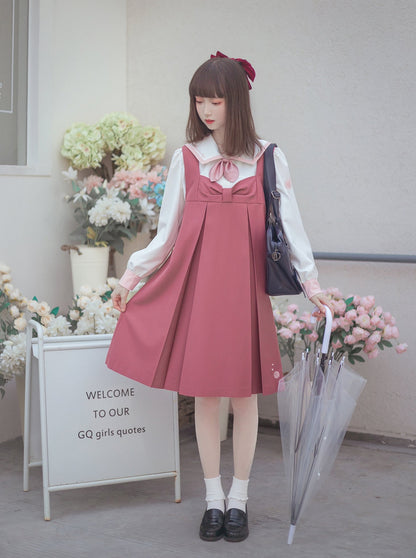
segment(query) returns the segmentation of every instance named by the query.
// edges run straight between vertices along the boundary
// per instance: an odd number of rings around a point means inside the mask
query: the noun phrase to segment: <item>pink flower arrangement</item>
[[[161,165],[157,165],[147,172],[140,170],[120,170],[115,173],[108,185],[109,188],[116,188],[125,192],[128,194],[129,199],[142,198],[148,197],[150,203],[154,203],[159,210],[160,208],[164,191],[165,184],[167,176],[167,168]]]
[[[162,203],[167,175],[167,168],[158,164],[149,171],[137,170],[119,170],[113,176],[110,182],[93,173],[82,179],[78,179],[78,171],[71,168],[63,172],[66,180],[71,182],[73,194],[65,197],[66,201],[74,204],[74,213],[79,227],[71,234],[84,244],[91,246],[109,245],[116,250],[123,254],[124,238],[132,238],[146,225],[150,231],[156,229],[158,216]]]
[[[331,344],[335,359],[339,360],[345,355],[351,364],[365,361],[362,352],[370,359],[376,358],[384,349],[393,347],[393,340],[398,340],[399,334],[395,319],[390,312],[384,312],[381,306],[376,306],[375,297],[371,295],[363,297],[356,295],[351,295],[345,298],[337,288],[329,288],[325,292],[331,302],[334,313],[334,318],[332,327]],[[319,323],[316,328],[311,321],[311,314],[306,312],[299,316],[299,308],[294,304],[289,304],[281,313],[277,308],[274,312],[275,321],[282,357],[287,354],[293,366],[296,347],[299,343],[302,349],[316,350],[322,342],[325,325],[323,321]],[[407,350],[407,343],[396,344],[395,349],[399,355]]]

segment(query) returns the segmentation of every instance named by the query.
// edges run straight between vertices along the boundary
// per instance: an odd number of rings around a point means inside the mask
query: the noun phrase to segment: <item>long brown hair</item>
[[[261,146],[255,128],[251,111],[247,78],[244,70],[238,62],[232,59],[215,57],[206,61],[196,71],[192,78],[189,86],[190,104],[190,111],[186,131],[187,141],[193,143],[200,141],[211,133],[207,126],[200,120],[196,110],[195,97],[217,98],[224,98],[226,106],[226,118],[223,150],[228,156],[247,155],[253,157],[256,145]]]

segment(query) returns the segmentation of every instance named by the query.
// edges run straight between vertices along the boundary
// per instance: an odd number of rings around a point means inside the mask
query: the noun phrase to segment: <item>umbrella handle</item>
[[[332,317],[332,312],[328,306],[324,305],[325,309],[325,320],[326,320],[324,333],[322,345],[321,353],[326,355],[328,353],[332,327],[333,318]],[[313,322],[317,321],[315,317],[312,321]],[[318,307],[315,307],[316,310],[319,311]]]
[[[329,307],[325,305],[325,315],[326,320],[324,333],[322,345],[322,351],[323,355],[328,353],[330,339],[331,335],[332,325],[332,313]]]

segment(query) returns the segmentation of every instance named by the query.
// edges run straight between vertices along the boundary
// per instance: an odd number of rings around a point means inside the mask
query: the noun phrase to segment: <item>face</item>
[[[199,117],[204,124],[213,132],[223,131],[225,129],[226,115],[226,104],[224,98],[208,98],[196,96],[195,99],[196,109]]]

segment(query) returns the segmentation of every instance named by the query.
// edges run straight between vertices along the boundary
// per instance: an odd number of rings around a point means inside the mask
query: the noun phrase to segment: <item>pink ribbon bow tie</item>
[[[221,159],[212,167],[209,173],[209,177],[211,182],[217,182],[220,178],[224,176],[224,178],[230,182],[234,182],[238,179],[239,175],[239,171],[237,165],[228,159]]]

